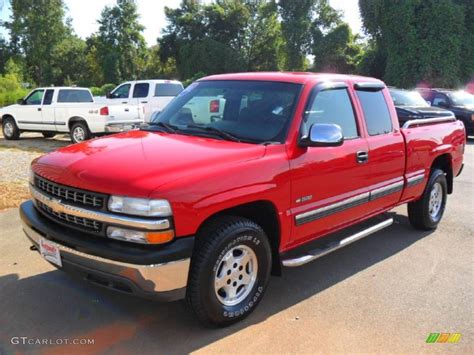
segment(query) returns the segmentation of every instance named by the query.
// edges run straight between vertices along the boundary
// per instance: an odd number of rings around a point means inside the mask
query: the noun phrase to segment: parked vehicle
[[[129,106],[107,106],[96,104],[89,89],[74,87],[49,87],[45,88],[38,88],[29,93],[24,99],[19,100],[18,104],[5,107],[1,111],[3,134],[7,140],[17,140],[22,132],[41,132],[45,138],[53,137],[58,133],[70,133],[72,143],[78,143],[100,134],[123,131],[136,127],[144,121],[142,119],[128,117]]]
[[[422,89],[420,92],[424,98],[430,102],[432,106],[447,109],[453,112],[458,120],[463,121],[466,131],[466,138],[470,135],[474,135],[474,96],[465,91],[456,91],[444,89]]]
[[[437,107],[433,107],[426,101],[424,99],[419,92],[394,88],[390,88],[389,91],[395,106],[400,125],[401,127],[406,122],[410,120],[432,118],[438,117],[455,116],[452,112],[442,108]]]
[[[141,80],[139,81],[131,81],[123,83],[107,94],[105,102],[109,104],[128,105],[134,108],[129,112],[133,113],[133,118],[142,119],[146,122],[149,122],[151,116],[154,112],[163,110],[168,103],[183,90],[182,82],[170,80]]]
[[[31,200],[22,204],[19,210],[27,238],[44,258],[61,269],[98,285],[126,293],[167,300],[185,298],[196,316],[202,323],[223,326],[239,321],[254,310],[266,291],[270,273],[280,275],[284,267],[299,266],[391,225],[394,219],[384,213],[396,206],[408,203],[409,222],[419,230],[431,230],[438,226],[445,210],[447,197],[453,190],[453,178],[462,172],[465,143],[464,126],[452,116],[408,121],[400,128],[390,95],[384,83],[375,79],[356,76],[304,73],[246,73],[220,75],[203,78],[176,98],[147,127],[63,148],[41,157],[32,163],[30,181]],[[193,118],[186,105],[197,97],[209,96],[212,91],[215,100],[226,99],[222,119],[203,124]]]

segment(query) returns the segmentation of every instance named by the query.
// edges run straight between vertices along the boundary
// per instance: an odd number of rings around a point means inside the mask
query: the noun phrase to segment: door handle
[[[141,103],[145,104],[149,102],[147,101],[142,101]]]
[[[359,151],[356,153],[357,161],[357,162],[361,164],[364,163],[368,162],[369,158],[369,155],[367,151]]]
[[[42,108],[37,108],[37,111],[42,111]]]
[[[127,104],[129,102],[120,102],[123,104]]]
[[[127,108],[123,111],[128,112],[129,112],[129,109]]]

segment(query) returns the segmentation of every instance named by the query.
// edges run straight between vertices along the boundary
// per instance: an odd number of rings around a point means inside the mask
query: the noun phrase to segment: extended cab
[[[136,127],[143,123],[143,119],[133,117],[127,117],[126,113],[131,110],[129,106],[122,107],[95,103],[92,95],[89,89],[74,87],[47,87],[45,88],[38,88],[29,93],[24,99],[19,100],[18,104],[4,107],[0,112],[4,137],[9,140],[19,139],[21,132],[41,132],[45,138],[53,137],[58,133],[70,133],[72,143],[78,143],[100,134],[124,131]]]
[[[132,117],[142,119],[146,122],[149,122],[151,117],[154,112],[162,111],[169,102],[183,90],[183,86],[181,82],[172,80],[140,80],[138,81],[131,81],[123,83],[107,94],[104,102],[108,104],[127,105],[132,107],[131,113]]]
[[[464,126],[452,116],[407,121],[401,129],[388,89],[382,81],[366,77],[305,73],[250,73],[220,75],[203,78],[189,86],[146,127],[64,148],[36,159],[32,164],[29,184],[32,198],[19,207],[24,230],[34,249],[58,268],[96,284],[126,293],[171,300],[185,297],[198,319],[207,324],[226,325],[244,318],[257,306],[266,290],[270,274],[280,275],[283,268],[302,265],[391,225],[393,218],[384,213],[398,205],[407,204],[409,220],[415,228],[423,230],[435,229],[442,218],[448,196],[453,190],[453,179],[462,171],[465,142]],[[218,101],[223,114],[216,120],[195,119],[188,104],[197,98],[212,96]]]

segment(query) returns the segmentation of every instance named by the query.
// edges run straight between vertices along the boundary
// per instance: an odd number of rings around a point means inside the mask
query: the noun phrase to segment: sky
[[[107,5],[111,5],[115,4],[115,0],[64,0],[68,9],[68,16],[71,17],[74,29],[77,34],[84,39],[94,32],[98,29],[97,19],[99,18],[101,10]],[[162,30],[166,25],[164,10],[165,6],[175,8],[179,6],[181,0],[137,0],[138,10],[140,17],[140,21],[145,28],[144,35],[148,45],[152,45],[156,44],[156,40],[160,35]],[[331,5],[336,9],[344,11],[344,19],[351,27],[355,33],[361,33],[361,22],[358,5],[358,0],[330,0]],[[7,20],[10,15],[8,0],[0,0],[0,20]],[[0,34],[6,35],[6,33],[0,29]]]

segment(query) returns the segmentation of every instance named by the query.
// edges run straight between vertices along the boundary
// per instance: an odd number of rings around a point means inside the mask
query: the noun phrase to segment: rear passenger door
[[[368,158],[367,163],[370,168],[370,174],[367,178],[367,183],[370,187],[370,202],[368,206],[371,213],[381,210],[394,205],[400,200],[403,188],[404,181],[405,159],[405,145],[404,140],[399,128],[395,109],[391,110],[389,104],[391,99],[388,91],[383,84],[356,83],[354,87],[363,116],[365,125],[368,147]]]

